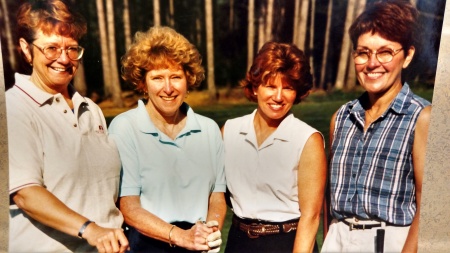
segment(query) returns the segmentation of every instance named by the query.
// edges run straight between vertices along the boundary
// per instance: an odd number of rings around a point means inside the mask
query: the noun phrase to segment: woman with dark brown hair
[[[291,108],[307,96],[312,86],[312,77],[307,57],[295,45],[272,42],[268,42],[261,48],[245,78],[241,83],[247,97],[257,103],[257,109],[251,114],[226,121],[222,130],[225,146],[225,169],[230,198],[234,214],[225,252],[312,252],[315,248],[315,239],[319,224],[326,177],[326,161],[322,134],[293,115]]]
[[[353,58],[359,83],[366,90],[360,97],[341,106],[331,119],[330,132],[330,202],[333,219],[323,245],[322,252],[359,252],[376,250],[376,252],[417,252],[418,230],[425,151],[431,106],[429,102],[413,93],[402,77],[402,71],[409,66],[417,49],[416,39],[419,38],[417,20],[418,12],[408,1],[388,0],[373,3],[356,19],[350,28],[349,33],[353,43]]]

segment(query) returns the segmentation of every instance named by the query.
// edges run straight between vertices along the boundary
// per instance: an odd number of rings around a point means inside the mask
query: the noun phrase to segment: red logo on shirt
[[[99,129],[95,132],[102,134],[104,134],[104,132],[105,134],[104,129],[102,125],[99,125],[98,128]]]

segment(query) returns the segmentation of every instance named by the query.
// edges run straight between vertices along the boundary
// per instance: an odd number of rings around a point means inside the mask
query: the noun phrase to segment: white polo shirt
[[[30,76],[15,74],[16,84],[6,92],[7,121],[8,127],[10,195],[23,188],[35,185],[44,187],[70,208],[75,211],[102,226],[115,228],[119,228],[123,221],[123,217],[115,205],[118,193],[120,166],[120,161],[115,144],[108,139],[106,123],[100,108],[88,98],[84,98],[76,91],[73,96],[74,113],[69,107],[61,94],[52,95],[38,88],[29,80]],[[15,205],[10,204],[10,223],[9,252],[37,252],[97,251],[85,241],[44,226],[28,217],[24,212]]]
[[[234,213],[241,218],[257,219],[278,222],[299,218],[301,214],[299,209],[297,175],[300,157],[304,146],[311,135],[318,131],[297,118],[291,113],[283,120],[275,131],[258,147],[253,121],[256,111],[251,114],[229,120],[224,124],[225,164],[226,181],[231,194],[231,201]]]

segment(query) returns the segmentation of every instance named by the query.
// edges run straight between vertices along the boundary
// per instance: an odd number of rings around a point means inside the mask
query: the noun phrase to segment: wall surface
[[[9,204],[8,184],[9,180],[8,171],[8,154],[6,117],[5,96],[4,92],[5,88],[3,64],[2,55],[0,54],[0,252],[6,252],[8,248],[8,238],[9,228],[8,224]],[[0,51],[1,53],[1,41],[0,43]]]
[[[440,47],[434,92],[433,97],[433,104],[428,139],[422,194],[422,204],[419,231],[419,252],[449,252],[450,246],[450,137],[450,45],[450,1],[446,1],[446,5]]]

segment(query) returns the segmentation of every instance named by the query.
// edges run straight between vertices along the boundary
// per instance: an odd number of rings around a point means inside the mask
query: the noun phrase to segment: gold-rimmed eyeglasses
[[[366,49],[358,49],[353,52],[353,56],[355,64],[363,64],[367,63],[371,56],[374,54],[379,62],[383,64],[384,63],[388,63],[392,61],[395,55],[399,53],[403,48],[400,48],[395,50],[388,48],[384,48],[377,50],[373,51]]]
[[[74,60],[78,60],[82,58],[84,52],[84,48],[80,46],[70,46],[64,49],[53,46],[47,46],[42,48],[38,46],[33,43],[30,43],[34,46],[40,50],[48,60],[54,60],[58,59],[61,55],[64,50],[69,59]]]

